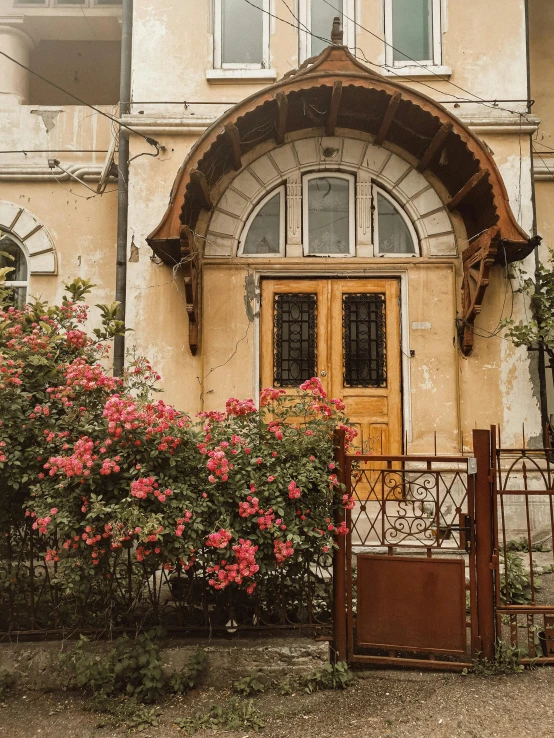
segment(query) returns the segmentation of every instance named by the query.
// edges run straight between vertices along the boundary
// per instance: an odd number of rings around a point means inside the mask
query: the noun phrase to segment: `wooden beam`
[[[206,178],[203,172],[197,169],[193,169],[190,173],[190,181],[193,185],[195,198],[199,200],[203,209],[210,211],[213,210],[213,204]]]
[[[388,106],[386,110],[377,135],[374,141],[374,145],[381,146],[387,135],[402,98],[401,93],[397,92],[391,98]]]
[[[342,94],[342,82],[339,80],[334,82],[326,125],[326,136],[334,136],[340,105]]]
[[[435,156],[443,147],[446,140],[453,128],[453,124],[447,123],[442,125],[433,138],[416,168],[418,172],[423,172],[429,165]]]
[[[457,193],[452,198],[447,205],[449,211],[455,210],[460,204],[477,185],[483,178],[489,174],[488,170],[482,169],[471,177]]]
[[[242,168],[240,139],[240,134],[238,128],[233,123],[229,123],[224,126],[225,134],[231,147],[232,152],[233,168],[238,171]]]
[[[285,94],[281,92],[276,94],[275,98],[277,105],[277,115],[275,121],[275,140],[278,145],[283,145],[287,128],[288,106],[288,100]]]

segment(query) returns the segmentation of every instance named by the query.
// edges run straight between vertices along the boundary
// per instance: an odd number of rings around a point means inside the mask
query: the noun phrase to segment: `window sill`
[[[399,76],[413,79],[434,77],[438,75],[442,77],[450,77],[452,74],[452,68],[444,65],[429,65],[425,66],[415,64],[398,67],[384,67],[382,74],[385,76],[395,77]]]
[[[276,81],[277,77],[277,70],[273,69],[210,69],[206,71],[206,78],[209,84],[254,84],[266,82],[269,83]]]

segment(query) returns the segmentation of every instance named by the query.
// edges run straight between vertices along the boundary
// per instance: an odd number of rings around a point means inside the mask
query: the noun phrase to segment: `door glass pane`
[[[308,230],[309,242],[308,253],[313,254],[349,253],[349,194],[350,181],[344,178],[332,177],[319,177],[308,180]]]
[[[380,253],[397,253],[416,254],[415,245],[412,236],[404,219],[391,202],[386,198],[377,193],[378,229],[378,236],[379,240],[378,249]]]
[[[343,294],[343,387],[387,387],[386,362],[385,295],[381,293],[369,294]]]
[[[343,4],[342,0],[335,0],[331,3],[332,7],[323,0],[311,0],[311,16],[310,20],[311,28],[311,57],[320,54],[330,43],[333,20],[335,16],[341,16],[342,21]],[[325,41],[320,39],[326,39]]]
[[[433,0],[392,0],[392,17],[393,35],[392,44],[394,48],[393,56],[394,61],[404,61],[408,60],[423,61],[432,59],[431,43],[432,29],[432,22],[431,13]]]
[[[317,317],[317,295],[301,293],[282,293],[274,295],[274,371],[273,384],[277,387],[295,387],[316,375]]]
[[[281,216],[281,195],[278,191],[259,211],[253,220],[248,230],[244,244],[243,254],[280,254]]]
[[[261,64],[263,60],[263,0],[252,0],[254,7],[243,0],[221,0],[222,14],[222,63],[235,64]]]

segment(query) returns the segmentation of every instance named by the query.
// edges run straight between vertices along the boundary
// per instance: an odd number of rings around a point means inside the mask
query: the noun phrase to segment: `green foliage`
[[[191,658],[188,664],[181,672],[177,672],[171,675],[169,679],[168,684],[170,691],[176,694],[182,694],[196,687],[200,676],[206,665],[207,659],[207,655],[204,650],[199,648]]]
[[[220,728],[231,731],[244,730],[251,730],[257,732],[264,727],[264,723],[259,712],[255,706],[253,700],[246,700],[240,697],[232,697],[222,704],[213,704],[207,712],[197,714],[189,718],[176,719],[174,723],[177,727],[191,735],[203,729],[214,730]]]
[[[522,558],[515,553],[508,550],[500,556],[500,594],[502,603],[510,602],[517,605],[530,603],[532,597],[532,590],[530,573],[525,567]],[[535,591],[541,589],[541,581],[538,577],[534,577],[533,583]]]
[[[2,669],[0,672],[0,700],[4,700],[8,695],[15,685],[16,680],[14,675],[7,671]]]
[[[310,694],[317,691],[332,690],[342,690],[351,685],[355,678],[347,663],[343,661],[338,661],[333,664],[329,662],[301,677],[287,676],[277,686],[279,693],[283,695],[289,695],[301,691]]]
[[[511,319],[504,320],[503,325],[507,329],[506,333],[516,346],[524,346],[531,350],[543,348],[550,358],[554,358],[554,267],[539,263],[534,279],[530,277],[521,278],[520,287],[515,291],[528,297],[530,301],[532,316],[530,320],[516,322]],[[551,260],[553,255],[551,250]]]
[[[125,635],[115,641],[113,648],[102,654],[95,654],[90,650],[88,638],[82,637],[73,652],[62,657],[65,663],[72,667],[78,687],[87,689],[96,695],[107,696],[125,695],[143,703],[152,703],[158,701],[167,692],[182,693],[195,686],[199,675],[205,664],[205,654],[201,650],[197,651],[185,669],[180,673],[167,677],[162,668],[163,664],[160,653],[159,631],[155,630],[138,635],[134,640]]]
[[[519,537],[521,538],[507,541],[506,546],[506,550],[512,552],[529,552],[529,541],[527,537]],[[531,543],[531,552],[548,552],[552,549],[545,543],[543,542]]]
[[[99,713],[103,716],[97,723],[96,728],[110,727],[115,728],[124,726],[128,732],[143,731],[150,727],[157,727],[159,723],[158,716],[159,712],[158,708],[149,707],[138,702],[135,698],[109,697],[103,694],[97,694],[87,708],[93,712]]]
[[[265,681],[260,672],[254,671],[248,675],[234,682],[232,686],[233,691],[245,697],[250,697],[265,691]]]
[[[463,674],[473,674],[477,676],[493,676],[515,674],[524,671],[524,666],[520,663],[521,653],[517,647],[501,641],[496,643],[494,659],[491,661],[478,655],[473,664],[471,670],[464,669]]]

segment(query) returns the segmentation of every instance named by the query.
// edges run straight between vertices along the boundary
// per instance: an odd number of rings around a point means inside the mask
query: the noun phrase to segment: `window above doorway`
[[[27,258],[23,248],[18,239],[11,234],[7,233],[0,238],[0,268],[7,268],[12,270],[6,274],[6,287],[10,294],[10,301],[12,305],[18,309],[22,309],[27,301],[28,275],[28,271]]]
[[[260,200],[247,219],[239,237],[237,255],[241,257],[343,257],[364,256],[393,257],[414,257],[420,255],[417,233],[409,217],[390,194],[373,182],[356,178],[352,173],[319,171],[292,178],[267,194]]]

